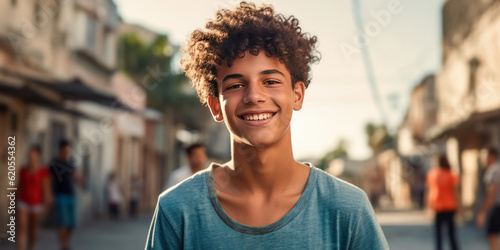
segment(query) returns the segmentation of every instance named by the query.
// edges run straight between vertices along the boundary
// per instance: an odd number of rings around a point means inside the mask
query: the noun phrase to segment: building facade
[[[462,0],[449,0],[444,2],[442,9],[443,24],[442,53],[442,69],[436,74],[433,86],[424,83],[415,88],[407,116],[399,129],[398,144],[399,151],[415,161],[427,165],[426,170],[430,167],[430,156],[436,153],[446,153],[453,171],[459,174],[461,179],[461,202],[467,210],[466,215],[468,219],[473,217],[484,195],[483,179],[485,154],[487,147],[500,148],[500,72],[497,68],[500,64],[500,1],[492,0],[473,2]],[[427,97],[421,98],[419,93],[426,93]],[[432,106],[427,103],[431,98]]]
[[[132,191],[131,180],[133,175],[142,178],[143,168],[150,162],[142,158],[141,149],[150,143],[143,141],[147,130],[146,122],[151,119],[145,113],[146,95],[132,80],[117,71],[117,39],[120,20],[116,6],[112,0],[83,1],[79,0],[0,1],[0,133],[3,137],[16,136],[16,172],[27,163],[27,151],[32,144],[39,144],[42,148],[42,164],[48,166],[53,158],[57,157],[59,141],[64,138],[71,141],[73,148],[72,156],[76,162],[77,169],[85,180],[77,190],[78,204],[78,219],[82,221],[105,216],[106,210],[105,187],[108,175],[112,172],[117,172],[123,185],[124,199],[123,210],[127,210]],[[6,207],[6,180],[1,180],[0,207]],[[1,143],[0,148],[0,159],[7,163],[7,144]],[[7,214],[1,214],[0,219],[1,229],[6,226]],[[165,119],[158,113],[153,120],[161,123]],[[158,190],[145,189],[141,192],[155,191],[158,195]],[[155,166],[160,169],[164,167],[162,163]]]

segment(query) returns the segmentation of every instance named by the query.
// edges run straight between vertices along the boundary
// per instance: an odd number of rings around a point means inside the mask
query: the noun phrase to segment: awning
[[[15,96],[13,97],[19,98],[26,102],[39,104],[44,105],[53,105],[57,104],[61,101],[61,97],[56,93],[49,90],[40,89],[37,85],[32,83],[28,83],[22,79],[4,74],[0,74],[0,93],[10,96]]]
[[[20,98],[25,101],[45,105],[56,105],[60,106],[62,101],[66,100],[95,102],[108,107],[121,110],[132,111],[132,109],[118,100],[114,95],[91,87],[81,81],[80,79],[76,78],[68,82],[49,81],[44,79],[37,79],[10,72],[4,70],[0,72],[0,93],[3,93]]]
[[[109,93],[90,87],[83,83],[80,79],[76,78],[69,82],[63,83],[51,83],[39,82],[40,85],[53,91],[56,92],[62,96],[64,100],[85,101],[95,102],[111,108],[124,110],[131,111],[132,109],[126,105],[122,103],[113,95]]]
[[[15,83],[11,82],[7,83],[5,78],[0,77],[0,93],[10,96],[13,96],[22,100],[27,103],[39,105],[54,110],[89,119],[94,119],[83,113],[78,111],[65,108],[60,104],[60,96],[55,93],[50,93],[50,91],[45,90],[41,90],[35,86],[38,85],[23,83],[19,85],[19,82]]]
[[[482,122],[494,120],[499,119],[500,121],[500,109],[490,111],[477,113],[472,113],[466,118],[454,123],[441,127],[436,126],[432,128],[426,133],[425,140],[428,142],[435,140],[444,136],[458,129],[476,122]]]

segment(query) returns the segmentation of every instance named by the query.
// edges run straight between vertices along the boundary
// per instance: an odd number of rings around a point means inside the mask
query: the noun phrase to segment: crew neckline
[[[317,178],[317,169],[310,163],[305,162],[304,164],[311,168],[310,170],[307,182],[303,192],[298,200],[291,210],[286,213],[282,218],[275,222],[267,225],[255,227],[256,226],[251,226],[238,222],[233,219],[225,212],[220,203],[216,193],[213,177],[214,164],[220,166],[220,164],[212,163],[207,171],[206,180],[211,203],[216,212],[223,222],[231,228],[241,233],[255,235],[260,235],[276,231],[288,224],[291,221],[301,212],[308,203],[315,183]]]

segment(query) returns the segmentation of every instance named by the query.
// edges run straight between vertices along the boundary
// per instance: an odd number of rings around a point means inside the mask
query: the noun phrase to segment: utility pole
[[[375,76],[373,70],[373,68],[367,44],[366,46],[361,46],[361,48],[365,70],[366,71],[367,79],[371,88],[372,96],[374,100],[380,116],[384,125],[388,128],[388,120],[380,96]],[[353,15],[356,27],[361,34],[364,29],[360,11],[360,7],[359,0],[352,0],[352,7]]]

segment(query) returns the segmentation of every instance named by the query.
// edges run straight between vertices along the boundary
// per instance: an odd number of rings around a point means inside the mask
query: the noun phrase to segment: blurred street
[[[432,222],[430,218],[426,217],[423,211],[414,210],[416,211],[403,211],[381,212],[376,214],[382,226],[382,228],[392,250],[415,250],[434,249],[434,231]],[[472,225],[466,224],[457,227],[457,239],[461,249],[471,249],[475,250],[488,249],[485,233],[483,229],[479,229]],[[444,236],[444,249],[449,249],[448,238]],[[444,235],[447,235],[447,231],[444,231]]]
[[[73,249],[79,250],[94,249],[92,250],[109,249],[143,249],[151,218],[151,215],[144,214],[136,220],[125,220],[117,222],[107,221],[103,221],[88,223],[79,227],[74,236],[73,241]],[[434,249],[432,221],[421,211],[384,211],[377,214],[382,227],[391,249],[398,250],[402,249],[407,250],[417,250]],[[463,225],[458,227],[458,238],[461,249],[470,249],[479,250],[488,248],[485,238],[484,231],[473,226],[469,225]],[[40,233],[39,242],[35,249],[57,249],[57,240],[55,231],[48,229],[43,229]],[[1,248],[4,249],[14,249],[12,244],[9,248]],[[444,246],[448,246],[446,240]]]
[[[218,80],[211,74],[208,81],[193,78],[180,63],[187,38],[200,23],[213,18],[217,8],[236,7],[237,1],[158,1],[104,0],[32,1],[0,0],[0,166],[0,249],[15,249],[15,245],[6,242],[10,232],[22,239],[40,227],[36,241],[36,249],[61,249],[70,238],[72,249],[143,249],[158,195],[214,162],[222,163],[234,159],[233,166],[237,166],[240,152],[234,151],[234,133],[226,116],[225,122],[215,122],[209,109],[200,103],[205,97],[196,93],[209,92],[217,98]],[[301,16],[301,26],[317,39],[323,63],[310,67],[314,87],[308,89],[302,111],[292,119],[293,155],[297,161],[307,162],[364,190],[375,210],[391,249],[434,249],[433,219],[417,208],[430,207],[436,211],[449,211],[461,206],[469,219],[456,227],[460,249],[488,249],[485,230],[476,227],[471,219],[485,212],[479,209],[489,198],[492,182],[499,183],[500,149],[500,1],[473,1],[451,0],[425,1],[369,1],[355,0],[333,1],[269,1],[279,13]],[[206,63],[214,74],[226,56],[207,59]],[[268,39],[288,55],[308,50],[283,50],[278,38]],[[286,67],[293,77],[299,74],[291,60]],[[60,224],[62,242],[60,247],[55,222]],[[447,185],[438,185],[439,175],[448,178]],[[45,207],[53,207],[46,216],[38,213]],[[64,233],[74,227],[72,238]],[[17,242],[22,249],[25,240]],[[449,240],[444,237],[445,250]],[[494,203],[500,206],[500,196]]]
[[[72,239],[72,249],[79,250],[84,250],[89,249],[96,250],[119,249],[143,249],[151,220],[152,214],[143,214],[135,220],[127,219],[120,221],[113,221],[105,220],[86,223],[77,228]],[[37,250],[59,249],[57,238],[56,231],[52,229],[44,229],[40,230],[39,240],[35,248]],[[7,245],[2,245],[0,249],[15,249],[14,244]]]

